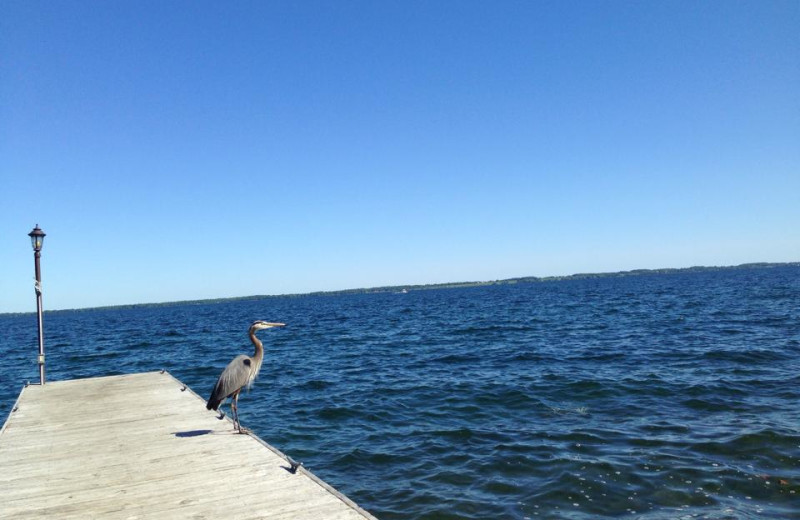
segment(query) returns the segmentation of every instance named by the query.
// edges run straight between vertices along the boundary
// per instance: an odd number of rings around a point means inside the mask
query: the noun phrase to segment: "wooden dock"
[[[188,518],[375,520],[373,516],[301,467],[293,474],[285,455],[255,436],[234,433],[231,420],[218,420],[216,413],[206,410],[204,400],[166,371],[56,382],[25,387],[0,433],[0,518],[101,518],[105,519]]]

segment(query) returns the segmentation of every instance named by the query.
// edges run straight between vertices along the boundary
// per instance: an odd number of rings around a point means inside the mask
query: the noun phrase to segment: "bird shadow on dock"
[[[174,432],[175,437],[182,438],[195,437],[209,434],[213,432],[213,430],[206,429],[204,430],[195,430],[178,432]]]

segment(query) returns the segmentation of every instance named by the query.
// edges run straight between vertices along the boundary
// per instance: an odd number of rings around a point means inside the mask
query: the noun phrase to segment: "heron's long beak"
[[[266,326],[271,327],[284,327],[285,325],[285,323],[270,322],[264,322]]]

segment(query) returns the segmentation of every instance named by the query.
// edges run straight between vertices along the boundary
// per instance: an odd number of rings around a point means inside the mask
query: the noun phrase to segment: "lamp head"
[[[44,237],[47,235],[39,228],[38,223],[35,227],[28,235],[31,239],[31,243],[34,251],[36,252],[40,252],[42,248]]]

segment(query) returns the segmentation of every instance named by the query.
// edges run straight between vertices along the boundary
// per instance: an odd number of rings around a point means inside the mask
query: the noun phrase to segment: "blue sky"
[[[47,234],[42,261],[45,309],[235,296],[649,268],[800,260],[800,3],[787,2],[461,2],[63,2],[5,1],[0,6],[0,312],[35,310],[32,254],[27,234],[37,222]]]

